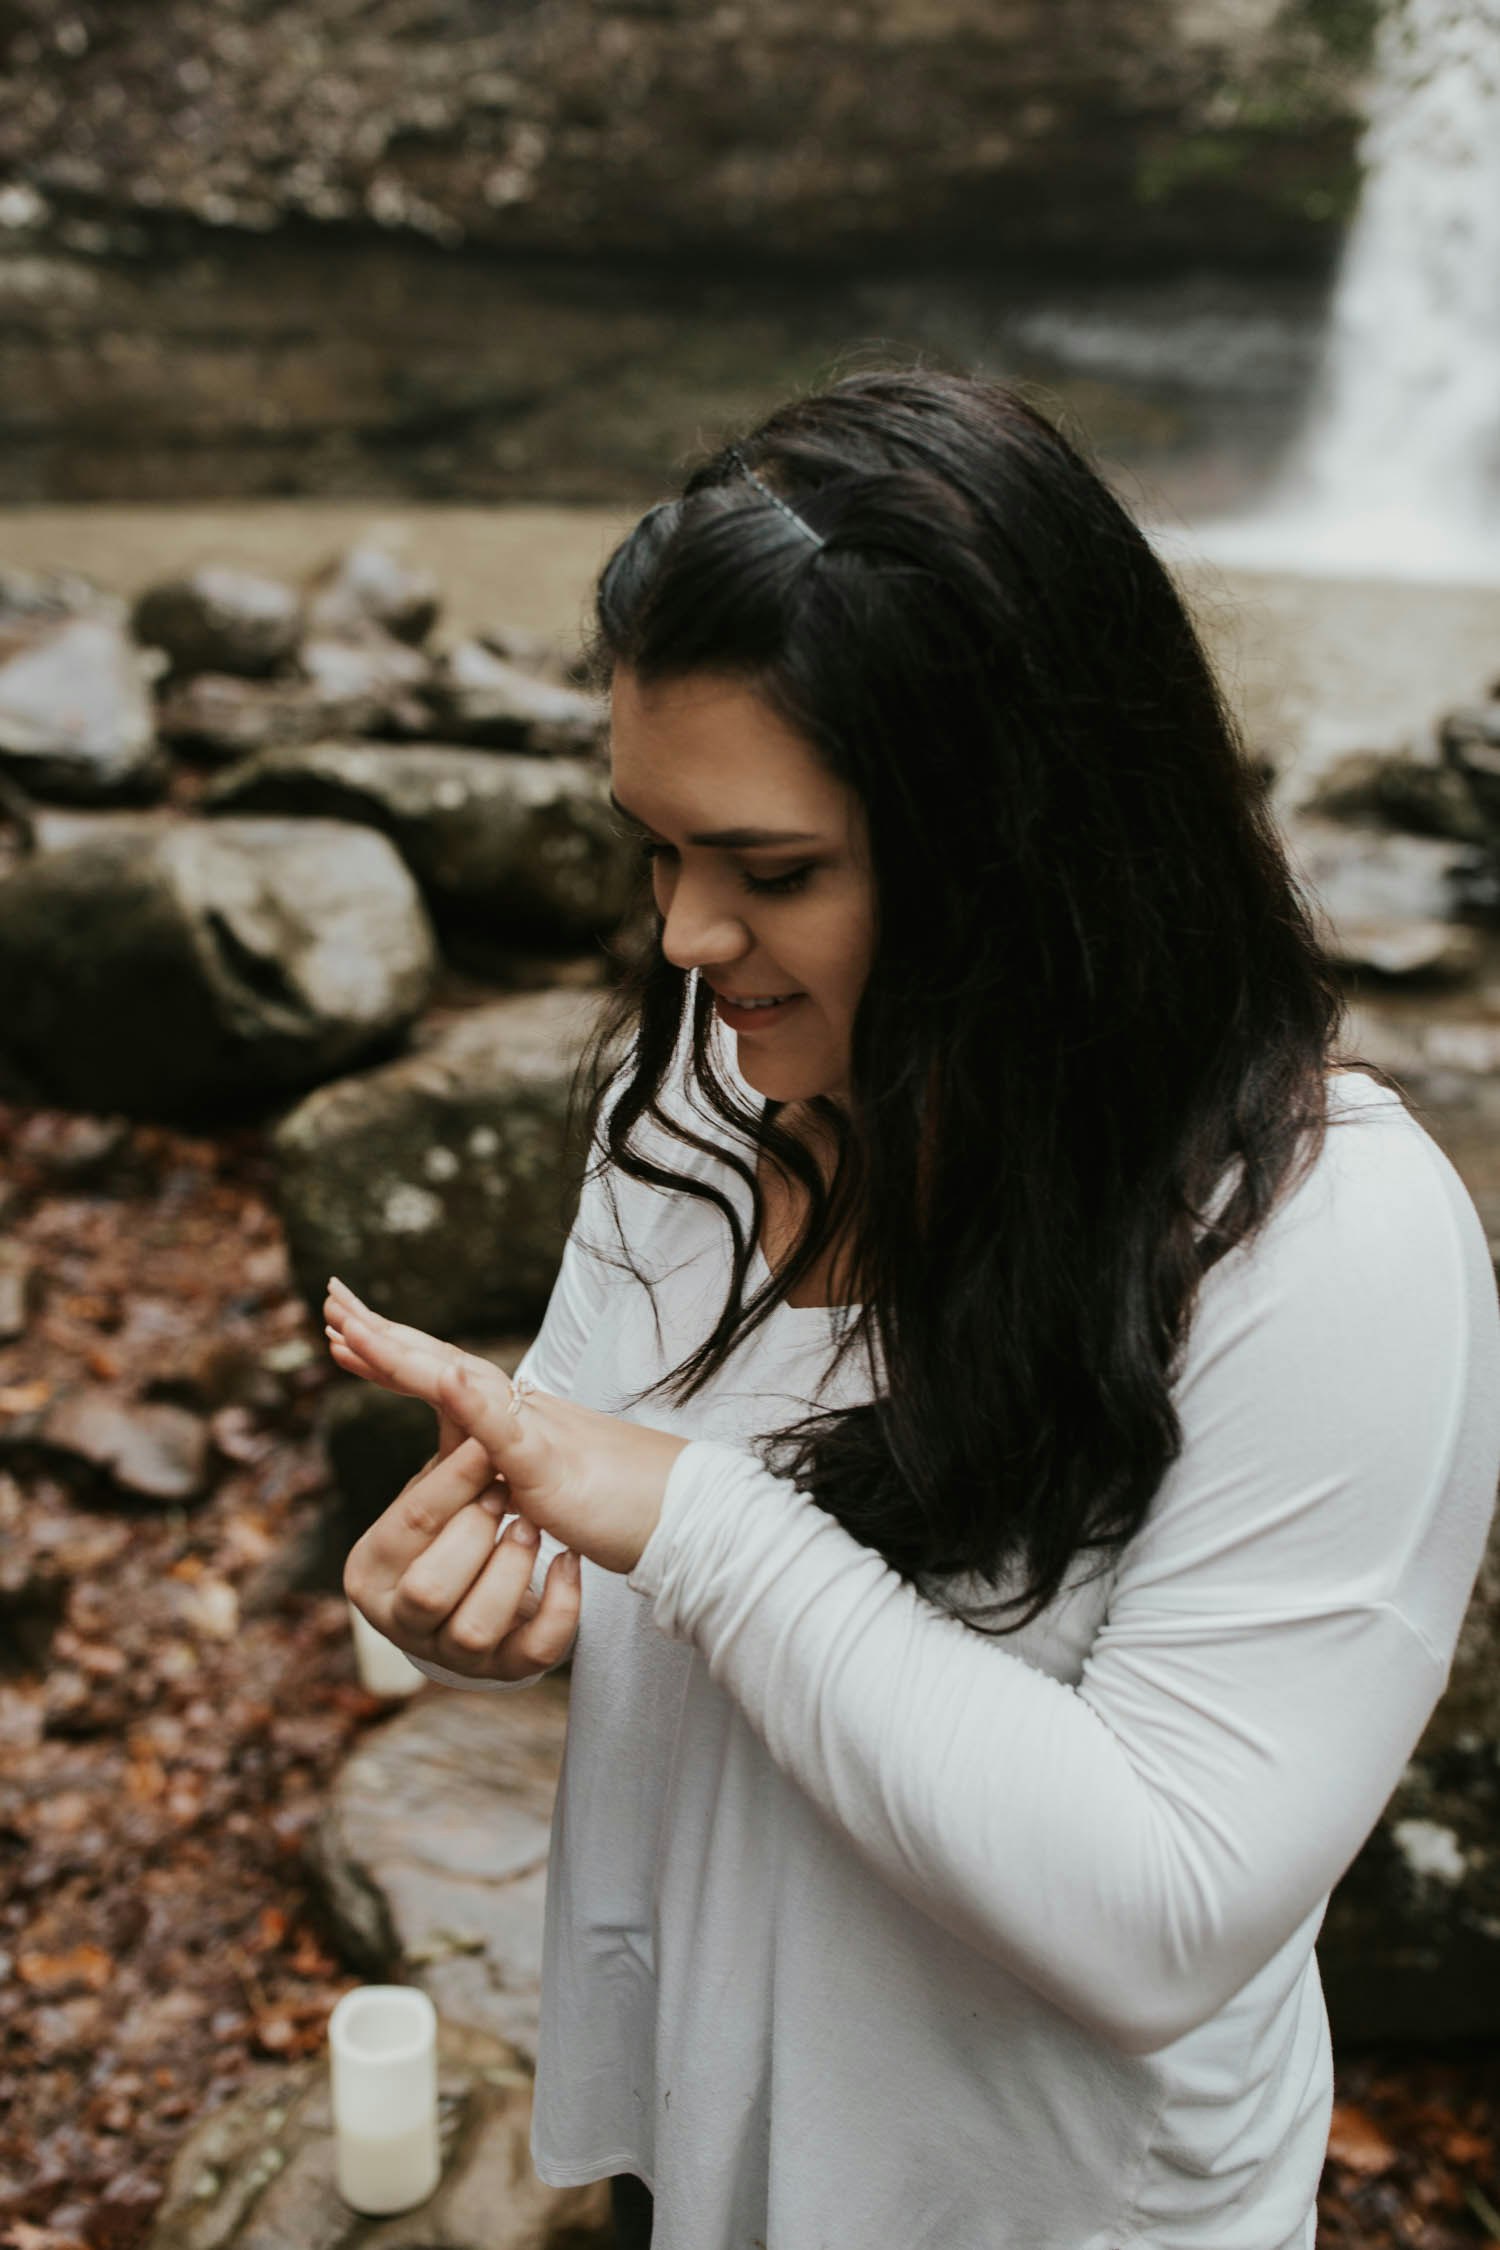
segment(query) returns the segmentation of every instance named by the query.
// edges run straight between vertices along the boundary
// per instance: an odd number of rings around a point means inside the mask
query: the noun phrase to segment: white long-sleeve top
[[[1331,1889],[1373,1826],[1442,1691],[1483,1550],[1500,1472],[1500,1312],[1482,1226],[1456,1171],[1397,1097],[1360,1073],[1329,1078],[1331,1129],[1317,1165],[1266,1226],[1206,1276],[1174,1394],[1185,1438],[1141,1531],[1093,1584],[1086,1557],[1050,1609],[1025,1630],[990,1640],[950,1617],[748,1450],[816,1399],[868,1397],[852,1360],[825,1381],[836,1310],[783,1306],[687,1409],[647,1401],[637,1418],[691,1436],[671,1468],[659,1522],[628,1580],[586,1564],[548,1881],[532,2155],[542,2179],[559,2186],[633,2170],[655,2191],[658,2250],[1310,2250],[1332,2098],[1332,2054],[1313,1945]],[[602,1181],[586,1186],[544,1324],[522,1366],[545,1389],[607,1411],[699,1340],[726,1283],[726,1229],[709,1206],[615,1176],[621,1218],[638,1261],[659,1276],[660,1336],[642,1287],[596,1255],[614,1234]],[[664,1142],[674,1166],[709,1165],[749,1222],[749,1194],[725,1167]]]

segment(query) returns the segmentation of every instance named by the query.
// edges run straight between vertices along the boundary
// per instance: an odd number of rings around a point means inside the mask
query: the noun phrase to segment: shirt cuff
[[[679,1450],[667,1474],[658,1520],[626,1581],[633,1591],[656,1598],[674,1570],[692,1550],[697,1531],[707,1517],[722,1516],[724,1488],[748,1458],[742,1452],[717,1440],[695,1439]]]

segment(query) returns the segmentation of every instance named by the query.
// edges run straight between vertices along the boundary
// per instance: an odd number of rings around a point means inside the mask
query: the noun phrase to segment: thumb
[[[482,1375],[462,1361],[444,1370],[435,1389],[440,1416],[458,1426],[462,1436],[473,1436],[484,1448],[511,1493],[512,1505],[542,1520],[534,1511],[554,1482],[555,1444],[532,1407],[521,1404],[514,1384],[487,1365]]]

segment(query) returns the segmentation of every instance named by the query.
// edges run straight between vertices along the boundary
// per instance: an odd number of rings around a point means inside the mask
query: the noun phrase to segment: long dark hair
[[[842,1341],[885,1377],[871,1403],[818,1412],[763,1442],[762,1456],[908,1580],[975,1576],[1016,1590],[982,1607],[1026,1624],[1054,1599],[1081,1549],[1118,1550],[1138,1529],[1182,1438],[1170,1391],[1202,1274],[1259,1228],[1323,1143],[1326,1068],[1344,1005],[1265,798],[1179,596],[1147,540],[1081,454],[1033,407],[998,382],[921,367],[854,374],[785,406],[688,475],[680,497],[650,509],[602,568],[588,653],[598,686],[622,664],[644,685],[703,673],[746,684],[858,793],[868,826],[878,918],[873,961],[852,1025],[848,1111],[823,1097],[807,1105],[836,1150],[831,1180],[770,1102],[750,1110],[713,1066],[709,989],[668,961],[655,908],[641,905],[616,989],[581,1065],[589,1132],[622,1174],[711,1201],[730,1229],[731,1285],[713,1332],[649,1391],[689,1400],[852,1223],[862,1307]],[[795,1253],[746,1301],[762,1203],[755,1171],[714,1131],[699,1135],[657,1097],[686,1032],[694,1087],[716,1117],[801,1184],[808,1213]],[[735,1169],[753,1193],[753,1234],[700,1162],[690,1177],[659,1161],[661,1134]],[[743,472],[746,462],[822,536],[817,546]],[[658,1154],[631,1145],[643,1117]]]

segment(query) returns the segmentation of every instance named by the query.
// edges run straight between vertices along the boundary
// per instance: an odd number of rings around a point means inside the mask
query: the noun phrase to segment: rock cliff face
[[[1300,258],[1341,215],[1347,199],[1354,86],[1376,0],[684,0],[554,0],[498,7],[493,0],[172,0],[147,8],[106,0],[11,0],[10,67],[21,87],[0,151],[47,202],[105,223],[169,216],[259,232],[298,221],[383,228],[527,253],[737,251],[792,258],[901,246],[1004,256]]]
[[[477,417],[584,382],[591,411],[629,415],[629,401],[599,375],[635,304],[678,361],[703,348],[703,291],[800,273],[837,331],[842,293],[858,275],[937,263],[977,274],[1158,273],[1190,266],[1311,273],[1325,268],[1353,197],[1361,78],[1377,0],[536,0],[156,0],[7,0],[0,12],[12,98],[0,123],[0,284],[16,341],[0,372],[0,408],[24,452],[0,498],[132,490],[102,429],[160,390],[155,340],[179,339],[178,403],[189,457],[222,428],[229,448],[207,488],[305,488],[307,466],[256,476],[253,448],[284,451],[288,427],[375,429],[403,456],[418,426]],[[412,257],[447,268],[438,292],[481,307],[508,336],[505,358],[403,378],[391,348],[411,335]],[[731,355],[754,383],[780,384],[796,340],[756,301],[760,345]],[[166,445],[136,490],[204,490],[191,472],[174,483]],[[338,488],[326,461],[311,485]]]

